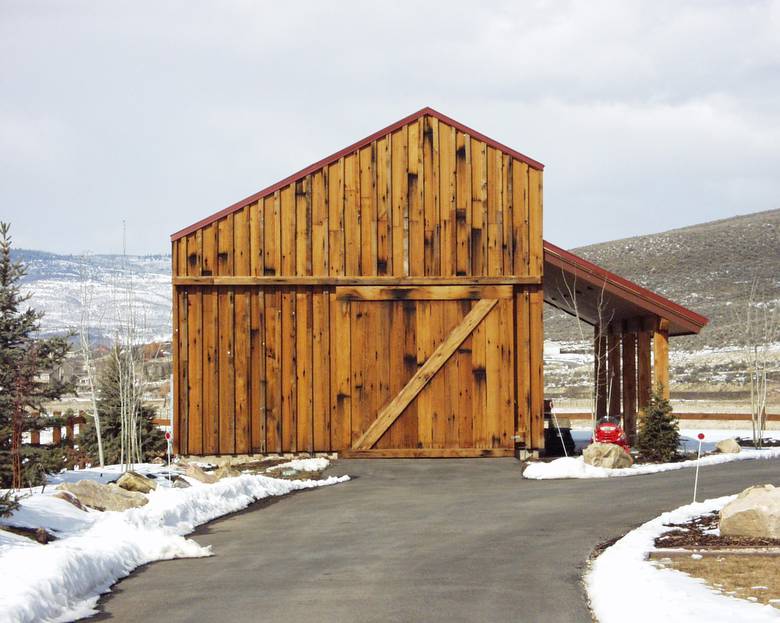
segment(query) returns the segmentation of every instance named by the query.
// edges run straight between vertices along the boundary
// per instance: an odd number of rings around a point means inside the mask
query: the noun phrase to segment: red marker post
[[[702,442],[706,436],[702,433],[699,433],[697,436],[699,442],[698,445],[697,461],[694,487],[693,498],[693,503],[697,502],[696,501],[699,472],[699,461],[701,457],[701,452]]]

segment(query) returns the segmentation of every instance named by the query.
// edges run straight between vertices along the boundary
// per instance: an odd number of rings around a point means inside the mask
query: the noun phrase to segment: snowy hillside
[[[33,294],[30,305],[46,313],[41,325],[45,333],[63,332],[79,327],[82,310],[83,291],[85,287],[92,300],[89,323],[91,336],[94,341],[101,341],[112,335],[117,322],[117,302],[126,300],[127,286],[131,286],[138,314],[139,337],[146,340],[170,338],[170,301],[171,293],[170,270],[170,256],[163,255],[151,256],[94,255],[86,256],[58,255],[39,251],[17,250],[13,253],[15,259],[23,261],[28,269],[23,282]]]

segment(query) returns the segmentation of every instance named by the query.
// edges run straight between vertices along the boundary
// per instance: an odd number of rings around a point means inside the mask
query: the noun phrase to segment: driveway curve
[[[189,622],[369,622],[460,621],[591,622],[581,582],[582,570],[594,546],[621,534],[668,509],[690,502],[694,472],[690,469],[645,476],[599,480],[529,481],[521,479],[519,463],[513,459],[427,460],[372,460],[339,461],[329,472],[350,474],[354,479],[348,483],[308,491],[263,504],[204,526],[192,536],[201,544],[212,545],[216,556],[204,559],[164,561],[148,565],[122,581],[102,600],[97,620]],[[734,493],[754,483],[780,484],[780,461],[747,461],[703,468],[700,475],[700,499]]]

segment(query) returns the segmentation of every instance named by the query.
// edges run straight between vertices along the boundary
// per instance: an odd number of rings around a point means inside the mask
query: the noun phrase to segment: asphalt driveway
[[[690,501],[693,473],[690,469],[654,475],[604,480],[523,481],[519,463],[513,459],[428,460],[342,460],[330,472],[352,474],[352,482],[295,494],[208,524],[192,536],[200,543],[212,545],[216,556],[204,559],[165,561],[146,566],[115,586],[112,594],[104,598],[98,620],[192,622],[284,621],[349,622],[481,621],[591,622],[581,583],[582,570],[595,544],[623,533],[659,513]],[[702,468],[699,499],[734,493],[749,485],[766,482],[780,484],[780,461],[748,461]]]

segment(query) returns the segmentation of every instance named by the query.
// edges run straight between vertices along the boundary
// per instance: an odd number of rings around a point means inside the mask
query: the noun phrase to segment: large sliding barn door
[[[515,403],[514,306],[511,286],[470,287],[466,286],[386,287],[336,287],[333,302],[334,339],[331,354],[337,392],[333,405],[334,436],[340,437],[342,450],[346,455],[427,456],[511,455],[514,447]]]

